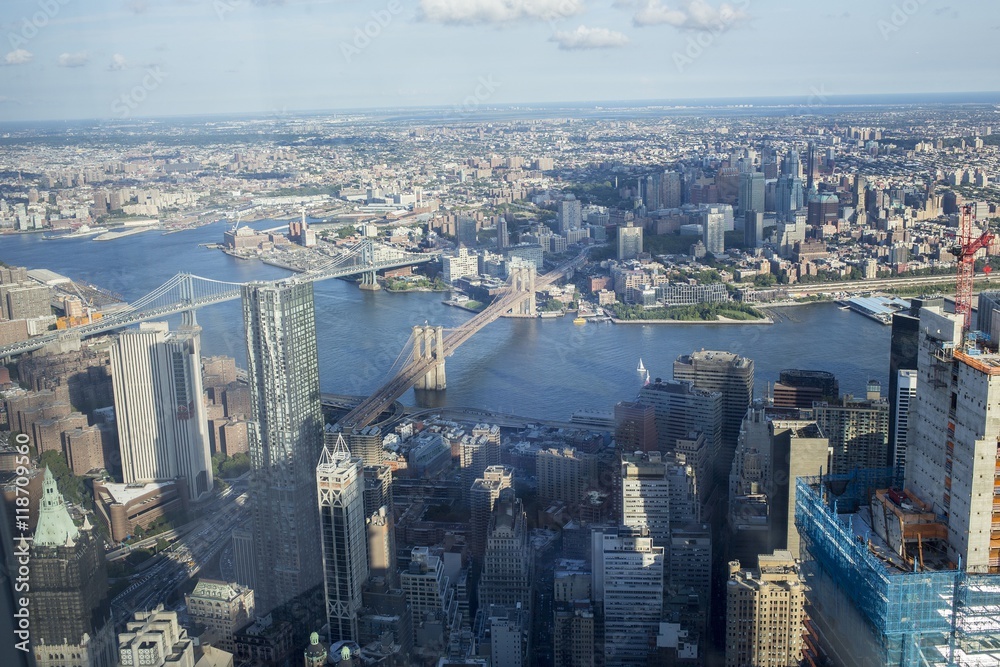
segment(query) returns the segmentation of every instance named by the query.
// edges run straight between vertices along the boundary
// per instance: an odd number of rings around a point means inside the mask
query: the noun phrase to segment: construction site
[[[797,483],[796,523],[803,543],[803,570],[809,589],[809,629],[834,664],[853,665],[973,666],[1000,665],[1000,575],[969,574],[946,556],[941,520],[916,502],[910,510],[902,507],[914,499],[899,490],[891,468],[857,471],[850,475],[798,478]]]

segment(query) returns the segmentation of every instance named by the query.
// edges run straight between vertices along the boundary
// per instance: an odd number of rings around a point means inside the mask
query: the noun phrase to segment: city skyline
[[[102,0],[94,3],[19,1],[7,4],[0,19],[5,34],[0,49],[0,120],[130,119],[180,115],[247,113],[282,114],[305,111],[436,106],[449,108],[457,119],[468,119],[495,105],[785,96],[804,106],[821,106],[840,95],[996,91],[999,87],[989,61],[988,36],[1000,27],[984,5],[915,0],[874,10],[858,0],[840,3],[836,9],[810,4],[790,7],[768,0],[736,0],[732,2],[640,0],[538,0],[516,3],[493,0],[393,0],[371,7],[321,1],[216,0],[200,3]],[[918,46],[936,40],[952,26],[963,31],[963,68],[955,69],[935,51]],[[836,35],[836,53],[815,46],[815,32]]]
[[[491,664],[520,667],[667,665],[1000,665],[1000,508],[1000,355],[994,270],[1000,272],[1000,107],[990,103],[840,105],[831,97],[827,107],[506,107],[451,122],[427,111],[0,124],[0,477],[0,561],[11,563],[34,535],[28,562],[0,590],[0,646],[28,646],[41,666],[97,667],[132,664],[237,667],[287,663],[372,665]],[[143,428],[169,415],[200,433],[205,494],[195,499],[178,465],[155,465]],[[661,2],[629,5],[644,17],[684,26],[694,2],[678,15]],[[480,25],[482,2],[424,5]],[[522,0],[501,0],[493,10],[527,12]]]

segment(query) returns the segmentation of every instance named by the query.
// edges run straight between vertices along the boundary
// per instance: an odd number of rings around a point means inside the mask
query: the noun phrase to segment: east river
[[[756,393],[760,396],[783,368],[830,370],[838,377],[842,393],[863,394],[868,378],[878,379],[887,388],[889,328],[829,303],[773,309],[778,319],[774,325],[615,325],[608,323],[572,324],[572,317],[537,320],[501,319],[483,329],[446,361],[448,388],[438,400],[449,406],[486,409],[545,419],[566,420],[579,409],[609,410],[616,401],[634,398],[642,380],[636,370],[640,358],[653,377],[670,378],[672,361],[679,355],[700,349],[730,350],[755,360]],[[10,265],[50,269],[65,276],[116,292],[132,302],[180,272],[231,282],[278,279],[290,273],[254,260],[239,260],[199,244],[220,242],[227,222],[165,235],[155,230],[103,243],[88,238],[43,240],[40,234],[0,235],[0,259]],[[453,327],[472,315],[441,303],[446,294],[365,292],[352,283],[328,279],[314,286],[321,382],[323,392],[363,395],[378,387],[401,352],[413,325],[426,323]],[[229,354],[245,367],[241,306],[235,301],[199,309],[196,319],[203,328],[203,354]],[[412,391],[401,400],[410,406],[416,402]],[[251,225],[258,228],[275,227],[272,220]]]

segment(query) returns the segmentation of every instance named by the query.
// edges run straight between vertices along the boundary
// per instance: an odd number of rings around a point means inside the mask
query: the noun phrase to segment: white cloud
[[[18,49],[13,51],[8,52],[0,62],[3,65],[21,65],[30,62],[33,58],[33,54],[26,50],[22,49]]]
[[[571,31],[556,31],[550,40],[559,44],[559,48],[564,50],[614,48],[625,46],[631,41],[625,34],[604,28],[590,28],[582,25]]]
[[[419,0],[419,14],[422,19],[430,22],[446,24],[502,24],[522,20],[550,20],[571,17],[584,11],[583,0]]]
[[[58,66],[72,68],[85,66],[89,61],[89,53],[85,52],[71,53],[64,53],[59,56],[58,61]]]
[[[660,0],[639,0],[637,10],[633,17],[633,24],[640,27],[666,24],[681,29],[700,30],[725,29],[748,20],[749,16],[743,9],[749,4],[748,0],[738,0],[738,7],[724,1],[717,8],[705,0],[683,0],[678,7],[667,6]],[[626,3],[619,1],[616,6],[625,6]]]
[[[108,66],[108,71],[118,71],[126,69],[128,65],[126,58],[121,54],[116,53],[112,56],[112,60]]]

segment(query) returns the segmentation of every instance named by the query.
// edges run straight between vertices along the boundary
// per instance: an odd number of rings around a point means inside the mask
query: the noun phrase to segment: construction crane
[[[78,286],[75,282],[71,281],[70,284],[83,304],[85,305],[87,318],[88,323],[93,323],[93,318],[94,308],[93,299],[89,299],[85,298]]]
[[[231,231],[235,233],[239,228],[242,216],[242,211],[235,211],[236,215],[236,223],[233,227]]]
[[[956,296],[955,301],[955,313],[963,317],[963,334],[968,333],[971,327],[972,296],[975,270],[975,255],[979,250],[986,249],[995,237],[988,229],[977,238],[973,238],[973,209],[971,205],[964,205],[960,212],[960,224],[956,239],[956,245],[951,249],[951,253],[955,255],[958,263]],[[983,270],[988,274],[992,268],[987,265]]]

